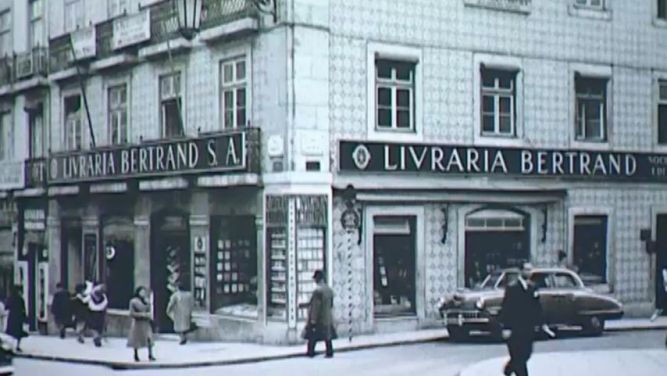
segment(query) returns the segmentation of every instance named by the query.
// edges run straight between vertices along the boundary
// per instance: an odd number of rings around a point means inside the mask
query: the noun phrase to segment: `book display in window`
[[[311,296],[316,287],[312,278],[315,271],[319,269],[324,270],[325,232],[324,228],[297,228],[297,260],[298,288],[297,303],[299,308],[298,313],[299,320],[307,318],[308,305]]]
[[[207,256],[205,247],[203,245],[196,244],[194,252],[194,297],[196,306],[201,308],[206,307],[207,291],[207,275],[206,271],[207,263]],[[196,242],[203,242],[203,238],[198,238]]]
[[[268,316],[285,319],[287,314],[286,308],[287,302],[287,233],[286,228],[272,228],[268,231],[269,261],[268,273],[269,275],[268,298],[269,302],[268,307]]]
[[[255,220],[251,215],[220,218],[218,227],[217,236],[212,245],[211,255],[212,301],[212,309],[213,313],[241,316],[257,316],[257,265]]]

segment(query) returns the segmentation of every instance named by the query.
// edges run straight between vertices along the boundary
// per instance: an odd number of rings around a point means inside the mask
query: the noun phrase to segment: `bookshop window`
[[[103,269],[104,281],[107,288],[107,294],[110,308],[121,309],[127,309],[128,302],[132,298],[134,290],[134,224],[130,217],[113,216],[108,218],[103,221],[102,237],[104,260]]]
[[[214,217],[212,222],[211,267],[211,312],[217,314],[257,317],[257,258],[255,218],[251,216],[228,216],[226,217]]]
[[[296,235],[297,265],[297,295],[298,319],[305,320],[307,316],[309,302],[316,285],[312,277],[316,270],[325,270],[325,239],[327,219],[326,196],[301,196],[296,199],[297,228]]]
[[[266,201],[266,216],[267,236],[266,243],[268,250],[267,255],[268,259],[267,268],[267,316],[273,319],[280,320],[287,320],[287,228],[289,201],[289,197],[279,196],[267,196]]]
[[[415,311],[415,261],[416,257],[415,234],[416,217],[394,216],[376,216],[374,220],[373,257],[374,271],[374,290],[373,294],[374,308],[375,317],[405,315],[413,315]]]

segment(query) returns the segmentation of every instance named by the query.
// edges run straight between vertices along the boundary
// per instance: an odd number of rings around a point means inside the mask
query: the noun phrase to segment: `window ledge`
[[[368,134],[369,141],[377,141],[396,142],[400,142],[411,141],[416,142],[423,141],[423,135],[419,133],[415,132],[400,131],[386,130],[371,130]]]
[[[570,146],[574,149],[594,150],[597,151],[611,151],[612,149],[609,141],[599,142],[601,141],[592,141],[572,140]]]
[[[475,146],[488,146],[493,147],[497,146],[506,147],[522,147],[527,146],[526,140],[522,138],[515,136],[503,136],[481,135],[477,134],[474,141]]]
[[[593,19],[604,20],[608,21],[612,19],[612,13],[610,9],[599,9],[582,6],[578,6],[571,3],[568,8],[568,13],[573,16]]]
[[[532,0],[464,0],[464,6],[483,8],[514,13],[523,14],[530,14],[532,11]]]
[[[653,24],[655,27],[662,28],[667,28],[667,19],[655,17],[653,20]]]

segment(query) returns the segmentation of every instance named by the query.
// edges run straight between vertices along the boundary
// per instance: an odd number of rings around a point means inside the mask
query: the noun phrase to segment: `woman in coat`
[[[94,343],[96,347],[101,347],[102,336],[104,332],[106,317],[106,311],[108,304],[108,300],[104,291],[105,289],[104,285],[100,284],[92,289],[92,291],[88,300],[88,323],[87,321],[88,328],[92,330],[94,334]]]
[[[21,294],[21,290],[20,286],[14,286],[9,297],[6,308],[9,312],[7,323],[7,328],[6,333],[17,340],[16,351],[21,353],[20,343],[22,338],[27,337],[28,333],[23,329],[23,325],[27,322],[27,316],[25,308],[25,302]]]
[[[129,332],[127,346],[134,349],[134,360],[138,362],[140,360],[138,354],[138,349],[146,347],[148,348],[149,361],[155,361],[152,351],[152,327],[151,322],[152,320],[151,307],[148,301],[148,291],[145,287],[141,286],[135,290],[134,297],[130,300],[129,307],[130,315],[133,320]]]
[[[187,342],[187,333],[191,330],[192,314],[194,302],[193,297],[191,293],[183,290],[180,284],[178,288],[171,296],[166,311],[167,315],[173,321],[174,327],[174,331],[180,335],[180,344],[183,345]]]

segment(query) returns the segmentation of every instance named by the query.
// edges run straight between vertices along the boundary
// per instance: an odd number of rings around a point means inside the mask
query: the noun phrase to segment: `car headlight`
[[[480,310],[484,309],[485,302],[484,302],[483,298],[479,298],[476,302],[475,304],[476,308]]]

